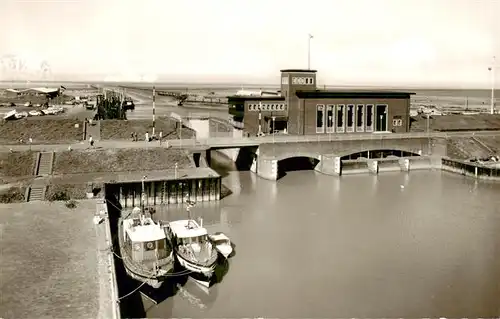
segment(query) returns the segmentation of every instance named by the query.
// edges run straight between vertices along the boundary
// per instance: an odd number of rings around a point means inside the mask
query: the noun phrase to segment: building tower
[[[316,70],[298,69],[285,69],[281,71],[281,95],[285,98],[285,102],[287,106],[288,114],[288,132],[291,134],[304,134],[304,126],[303,121],[304,107],[303,103],[299,103],[299,99],[295,96],[297,91],[312,91],[316,90]]]

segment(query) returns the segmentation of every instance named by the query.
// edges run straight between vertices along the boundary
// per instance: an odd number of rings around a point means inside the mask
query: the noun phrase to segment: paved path
[[[101,133],[100,125],[100,121],[93,121],[93,125],[87,124],[86,138],[84,139],[87,141],[89,141],[90,136],[92,136],[94,141],[100,141],[100,131]]]
[[[140,141],[136,142],[124,140],[106,140],[100,141],[95,144],[94,148],[99,149],[142,148],[171,148],[194,149],[223,148],[235,148],[249,146],[256,146],[267,143],[303,143],[337,141],[376,140],[381,140],[423,138],[456,138],[479,137],[500,136],[500,131],[470,131],[464,132],[443,133],[439,132],[427,133],[407,133],[397,134],[393,133],[341,135],[337,134],[296,136],[288,135],[282,135],[258,137],[244,137],[240,138],[226,137],[217,137],[205,139],[187,139],[163,141],[161,144],[157,141],[151,142]],[[85,142],[51,145],[0,145],[0,151],[4,152],[9,150],[18,151],[34,150],[35,151],[66,151],[70,145],[72,149],[86,149],[90,148],[87,141]]]

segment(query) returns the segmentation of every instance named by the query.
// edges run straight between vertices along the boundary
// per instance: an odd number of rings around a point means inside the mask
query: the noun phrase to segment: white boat
[[[28,117],[28,113],[26,112],[18,112],[20,113],[16,113],[15,116],[16,119],[20,119],[23,118]]]
[[[5,120],[9,120],[16,119],[17,110],[16,112],[16,110],[12,110],[8,112],[7,112],[3,118]]]
[[[146,217],[139,208],[135,207],[130,217],[124,219],[120,218],[118,224],[119,244],[121,256],[126,271],[129,276],[135,279],[146,283],[154,288],[159,288],[173,270],[173,252],[167,238],[163,225],[160,223],[155,223],[150,217]]]
[[[196,220],[188,219],[173,221],[168,224],[167,231],[172,244],[175,255],[180,265],[190,272],[189,276],[200,284],[206,287],[211,287],[212,281],[218,257],[217,251],[209,239],[207,230],[197,223]]]
[[[230,240],[224,233],[220,232],[216,232],[216,233],[209,235],[209,239],[210,239],[213,245],[215,245],[216,249],[223,257],[227,259],[232,254],[233,250],[232,245]]]

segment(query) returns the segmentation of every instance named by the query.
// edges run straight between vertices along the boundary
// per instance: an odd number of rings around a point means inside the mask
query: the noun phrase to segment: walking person
[[[92,135],[90,135],[89,138],[89,143],[92,148],[94,145],[94,141]]]
[[[159,142],[160,146],[162,142],[162,134],[163,136],[162,131],[160,131],[159,138]]]

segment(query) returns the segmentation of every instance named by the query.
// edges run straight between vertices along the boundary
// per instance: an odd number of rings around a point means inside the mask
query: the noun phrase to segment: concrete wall
[[[417,154],[430,155],[445,156],[447,145],[445,139],[414,138],[416,139],[384,139],[362,140],[320,142],[298,143],[278,143],[262,144],[259,148],[260,156],[264,159],[273,159],[282,160],[288,158],[300,156],[305,156],[317,158],[322,155],[327,155],[344,156],[360,152],[371,150],[400,150]]]
[[[377,174],[385,172],[398,172],[400,171],[407,172],[415,170],[432,169],[441,169],[441,157],[423,156],[400,158],[371,159],[359,160],[351,160],[341,161],[340,157],[330,156],[321,156],[321,160],[314,170],[324,174],[336,176],[358,174]],[[278,175],[279,161],[270,159],[259,159],[256,171],[259,177],[270,180],[278,180]]]
[[[201,119],[189,119],[189,125],[188,127],[196,131],[196,137],[199,139],[206,139],[210,137],[210,129],[209,120]]]
[[[144,205],[149,206],[182,203],[186,200],[186,196],[191,200],[200,202],[205,201],[215,201],[220,199],[221,189],[221,180],[219,176],[218,178],[191,179],[181,180],[157,181],[144,181],[144,194],[145,192]],[[119,201],[123,208],[129,208],[141,205],[142,186],[141,182],[133,182],[131,183],[118,183],[114,188]]]
[[[219,149],[218,151],[226,156],[234,162],[236,162],[237,159],[239,154],[240,148],[231,148],[229,149]]]

